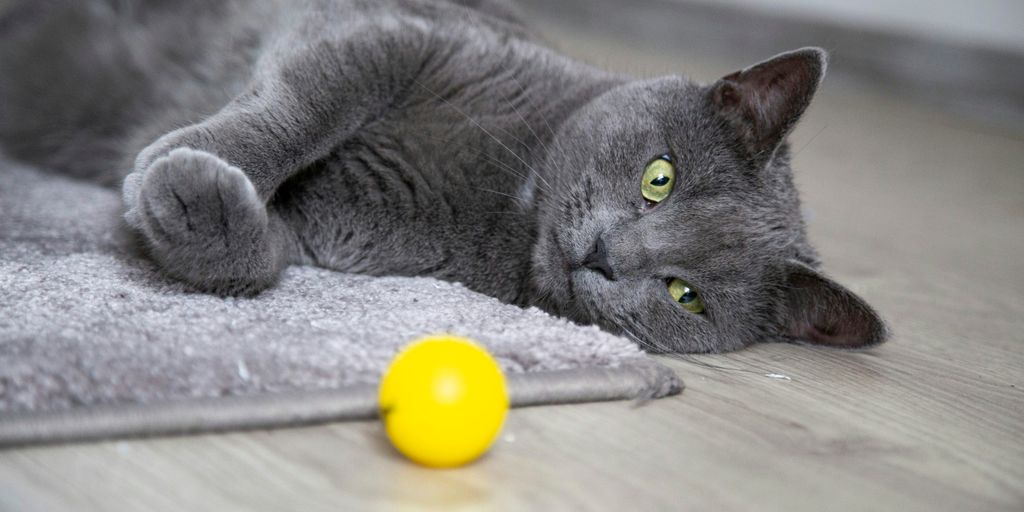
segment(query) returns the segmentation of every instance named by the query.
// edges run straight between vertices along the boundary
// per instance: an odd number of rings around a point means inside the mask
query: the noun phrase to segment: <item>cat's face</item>
[[[629,335],[650,350],[703,352],[735,349],[760,340],[796,339],[853,348],[883,341],[886,331],[875,313],[859,298],[811,269],[816,257],[806,242],[798,198],[791,179],[787,150],[782,141],[810,100],[824,70],[823,53],[812,50],[787,54],[703,88],[676,76],[620,86],[593,101],[565,124],[545,165],[548,183],[538,203],[539,227],[533,262],[533,284],[551,307],[568,316]]]

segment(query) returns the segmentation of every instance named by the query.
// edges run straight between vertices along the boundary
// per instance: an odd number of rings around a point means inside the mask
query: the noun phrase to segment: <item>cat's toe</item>
[[[136,193],[137,204],[125,214],[128,222],[142,233],[151,254],[165,272],[205,290],[232,294],[249,292],[269,285],[275,276],[276,264],[267,246],[268,215],[252,184],[242,171],[212,154],[182,147],[154,161],[141,179],[135,178],[125,183],[125,194]]]
[[[216,241],[228,248],[235,245],[254,229],[258,231],[266,226],[266,211],[249,179],[238,169],[211,154],[182,147],[155,161],[149,169],[141,184],[139,208],[147,226],[152,229],[166,232],[170,243],[190,242],[200,238],[204,241]]]

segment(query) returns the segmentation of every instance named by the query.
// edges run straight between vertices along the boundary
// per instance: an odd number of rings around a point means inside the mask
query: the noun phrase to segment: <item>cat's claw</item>
[[[156,160],[142,173],[136,172],[126,178],[123,189],[126,207],[125,219],[142,237],[149,252],[165,273],[205,291],[227,294],[250,294],[273,284],[281,267],[279,251],[271,242],[270,224],[267,211],[251,182],[242,171],[212,154],[187,148],[179,148]]]

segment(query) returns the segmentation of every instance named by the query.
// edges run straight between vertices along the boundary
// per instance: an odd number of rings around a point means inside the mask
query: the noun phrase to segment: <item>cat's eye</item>
[[[670,157],[666,155],[658,158],[648,163],[643,172],[641,188],[641,193],[645,200],[654,203],[659,203],[668,197],[672,191],[675,180],[675,169]]]
[[[668,290],[673,299],[679,303],[685,310],[691,313],[698,314],[704,312],[705,307],[702,299],[698,291],[687,282],[680,279],[671,279],[668,283]]]

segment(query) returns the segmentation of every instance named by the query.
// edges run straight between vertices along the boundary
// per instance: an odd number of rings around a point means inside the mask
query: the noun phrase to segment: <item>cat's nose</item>
[[[598,237],[594,245],[589,254],[585,257],[581,263],[583,267],[597,271],[604,275],[604,277],[610,280],[615,280],[614,271],[608,261],[608,256],[607,249],[602,237]]]

